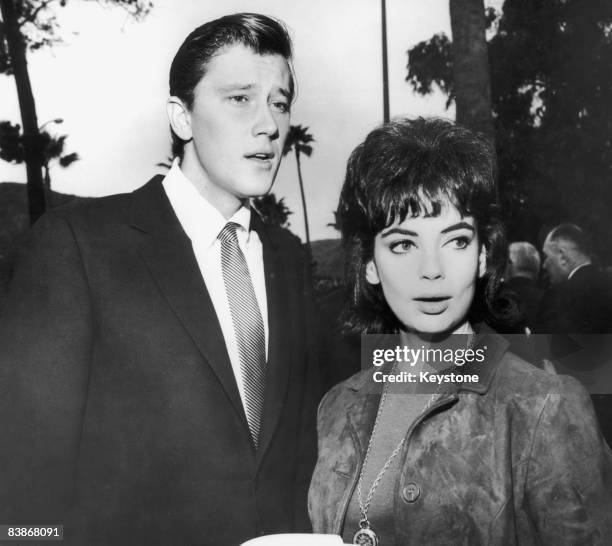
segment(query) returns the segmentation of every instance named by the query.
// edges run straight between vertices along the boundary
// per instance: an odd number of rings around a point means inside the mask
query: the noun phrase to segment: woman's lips
[[[424,297],[414,298],[420,311],[425,314],[432,315],[437,315],[442,313],[448,308],[450,300],[450,296],[440,296],[438,297]]]

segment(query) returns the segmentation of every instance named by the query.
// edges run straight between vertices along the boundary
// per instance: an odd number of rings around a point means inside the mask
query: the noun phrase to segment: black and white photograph
[[[205,546],[610,545],[612,537],[612,14],[607,0],[0,0],[0,542],[28,545],[59,542],[72,546]]]

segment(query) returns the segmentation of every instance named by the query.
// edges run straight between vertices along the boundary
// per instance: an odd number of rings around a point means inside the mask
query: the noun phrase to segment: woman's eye
[[[400,240],[394,242],[390,244],[390,249],[393,253],[400,254],[408,252],[414,247],[416,246],[414,242],[410,240]]]
[[[454,248],[459,249],[464,249],[468,247],[471,241],[470,237],[465,236],[461,236],[453,239],[449,242]]]

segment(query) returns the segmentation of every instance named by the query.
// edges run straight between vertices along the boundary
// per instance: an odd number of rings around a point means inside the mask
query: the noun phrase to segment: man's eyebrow
[[[242,91],[246,91],[251,90],[254,86],[254,84],[233,83],[235,84],[224,85],[218,88],[220,92]]]
[[[383,238],[393,234],[399,234],[411,236],[415,237],[419,237],[417,233],[410,230],[408,230],[401,228],[397,227],[391,229],[384,233],[382,233],[381,237]]]
[[[445,234],[449,232],[461,229],[467,229],[473,232],[475,231],[475,229],[473,225],[467,222],[463,221],[461,221],[446,228],[441,231],[442,234]]]
[[[291,94],[289,90],[284,88],[279,88],[279,90],[278,90],[281,95],[288,99],[291,99]]]

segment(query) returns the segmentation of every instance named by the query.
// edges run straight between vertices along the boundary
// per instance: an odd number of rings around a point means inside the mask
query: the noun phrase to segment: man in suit
[[[285,230],[264,226],[248,205],[249,198],[267,193],[274,181],[288,129],[294,88],[290,40],[282,23],[258,14],[236,14],[213,21],[193,30],[177,52],[170,71],[170,96],[167,109],[178,158],[165,178],[156,177],[138,190],[48,212],[34,227],[26,253],[17,268],[0,324],[0,524],[64,525],[65,543],[76,545],[204,544],[235,545],[261,534],[309,530],[305,499],[316,450],[314,431],[316,383],[308,278],[298,239]]]
[[[607,276],[593,263],[588,236],[582,228],[573,224],[561,224],[550,231],[543,244],[544,261],[543,266],[548,275],[551,285],[543,296],[535,328],[536,333],[551,334],[542,338],[542,356],[553,361],[559,372],[574,375],[593,393],[592,398],[602,431],[608,443],[612,444],[612,357],[609,335],[612,331],[612,286]]]
[[[572,224],[561,224],[553,229],[547,236],[543,245],[544,260],[543,267],[548,276],[551,286],[544,296],[539,315],[540,328],[547,328],[551,331],[563,331],[569,333],[604,333],[609,331],[612,324],[610,301],[610,283],[608,278],[592,261],[588,237],[580,227]]]

